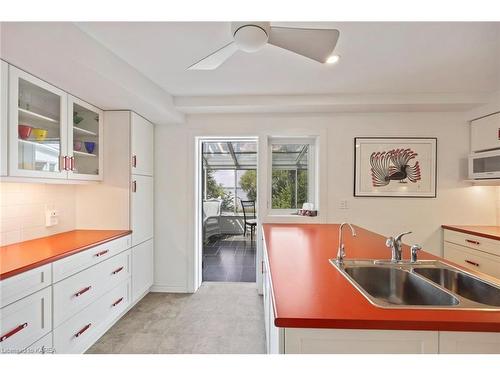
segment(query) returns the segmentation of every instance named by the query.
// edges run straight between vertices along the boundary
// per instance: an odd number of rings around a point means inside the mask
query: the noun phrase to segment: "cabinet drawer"
[[[17,353],[22,351],[52,330],[51,319],[51,289],[49,287],[35,293],[5,307],[0,310],[0,351]]]
[[[492,254],[500,257],[500,241],[498,241],[482,237],[449,230],[444,230],[444,241],[449,242],[470,248],[476,250],[478,250]]]
[[[129,248],[131,243],[130,235],[128,235],[94,247],[71,256],[64,258],[53,263],[53,279],[55,283],[65,278],[114,256],[115,255]]]
[[[54,354],[53,343],[53,337],[52,332],[51,332],[37,341],[27,348],[21,353],[25,354]]]
[[[91,304],[86,308],[75,315],[54,330],[54,346],[56,353],[72,353],[77,354],[82,353],[86,350],[108,329],[110,325],[130,304],[130,279],[128,279]]]
[[[6,279],[1,281],[0,282],[0,307],[3,307],[48,286],[52,283],[52,278],[51,265],[48,264]]]
[[[481,272],[499,279],[500,284],[500,257],[492,256],[492,255],[451,243],[445,242],[444,245],[444,258],[455,263],[470,269]]]
[[[130,276],[130,250],[126,251],[95,266],[85,270],[58,283],[53,286],[54,310],[54,327],[58,326],[66,320],[87,306],[116,285]]]

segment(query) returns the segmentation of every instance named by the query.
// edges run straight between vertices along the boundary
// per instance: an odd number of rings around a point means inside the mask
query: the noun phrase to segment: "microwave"
[[[493,150],[495,151],[482,152],[478,153],[470,154],[468,163],[469,177],[471,179],[496,179],[500,178],[500,150]]]

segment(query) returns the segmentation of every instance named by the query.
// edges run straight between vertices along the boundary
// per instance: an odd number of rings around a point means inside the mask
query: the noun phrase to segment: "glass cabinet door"
[[[70,126],[68,139],[70,171],[69,178],[88,180],[102,180],[102,135],[103,113],[101,110],[75,97],[69,96],[68,103],[68,113]]]
[[[66,178],[67,174],[65,153],[66,149],[66,94],[62,91],[35,77],[14,67],[10,67],[10,171],[10,175],[17,176],[59,178]]]

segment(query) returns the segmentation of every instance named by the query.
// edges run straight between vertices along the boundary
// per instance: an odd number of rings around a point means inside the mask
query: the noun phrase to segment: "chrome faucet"
[[[411,231],[407,231],[409,232],[404,232],[400,234],[395,237],[391,237],[386,240],[386,246],[390,248],[391,248],[392,252],[391,261],[394,262],[400,262],[402,258],[402,254],[401,245],[402,244],[401,240],[403,236],[412,233]]]
[[[343,260],[345,256],[345,247],[343,241],[343,228],[346,224],[350,227],[353,238],[354,237],[358,236],[357,235],[355,230],[351,224],[344,222],[339,226],[339,245],[336,259],[336,263],[340,265],[343,264]]]

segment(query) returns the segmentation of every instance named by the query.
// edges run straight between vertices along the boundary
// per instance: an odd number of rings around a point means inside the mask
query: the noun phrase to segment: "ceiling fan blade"
[[[236,52],[238,48],[234,42],[230,42],[230,43],[204,58],[187,68],[189,70],[212,70],[217,68]]]
[[[327,59],[332,53],[337,43],[340,34],[338,30],[334,29],[309,29],[299,28],[277,27],[272,26],[269,38],[268,43],[294,52],[298,54],[325,64]]]

